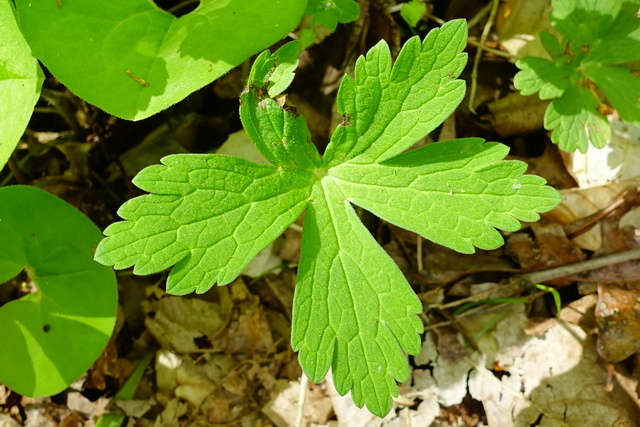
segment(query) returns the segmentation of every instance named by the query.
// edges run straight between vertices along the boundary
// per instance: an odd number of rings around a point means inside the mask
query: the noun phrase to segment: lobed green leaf
[[[454,20],[430,32],[421,44],[419,37],[412,37],[403,47],[392,68],[389,49],[386,43],[380,42],[356,62],[354,79],[345,76],[339,89],[337,103],[338,111],[344,118],[344,122],[336,129],[326,150],[323,163],[327,168],[348,161],[364,164],[387,159],[405,150],[444,121],[455,109],[464,96],[464,82],[456,79],[466,64],[466,54],[461,52],[466,44],[467,25],[464,20]]]
[[[575,67],[558,64],[543,58],[533,57],[526,57],[516,61],[516,66],[521,70],[514,76],[514,86],[525,96],[531,95],[539,91],[539,97],[542,99],[552,99],[561,96],[571,83],[569,78],[575,71]]]
[[[111,225],[105,231],[106,238],[99,245],[96,251],[96,260],[119,269],[135,266],[135,274],[149,274],[158,272],[177,264],[168,276],[167,291],[173,294],[183,294],[195,291],[201,294],[217,283],[223,285],[232,281],[259,251],[263,249],[289,226],[304,211],[310,191],[310,173],[303,171],[288,171],[271,166],[255,164],[242,159],[220,155],[186,155],[170,155],[162,159],[163,166],[151,166],[139,173],[133,181],[138,187],[153,194],[138,197],[126,202],[117,213],[125,220]]]
[[[406,44],[393,67],[388,47],[382,42],[357,61],[354,80],[345,76],[339,91],[338,108],[346,120],[335,131],[322,162],[310,142],[306,123],[292,108],[268,91],[271,76],[287,85],[287,72],[277,76],[277,55],[262,54],[256,61],[250,76],[250,87],[242,96],[241,117],[249,135],[273,166],[258,165],[239,159],[214,155],[177,155],[163,159],[164,165],[145,169],[133,182],[151,194],[128,201],[118,212],[126,221],[110,226],[96,253],[97,259],[121,269],[135,264],[136,273],[151,273],[177,264],[168,278],[169,293],[203,292],[216,282],[222,285],[231,281],[254,256],[307,208],[294,304],[292,346],[300,352],[300,362],[310,379],[318,382],[331,367],[339,393],[351,392],[355,403],[382,417],[388,412],[397,389],[396,381],[405,381],[409,375],[403,352],[415,354],[420,350],[421,305],[401,272],[375,241],[354,212],[352,203],[370,210],[385,219],[463,252],[472,252],[474,247],[495,248],[503,241],[495,228],[517,230],[520,221],[538,220],[538,213],[553,208],[561,199],[541,178],[523,175],[524,163],[502,161],[508,148],[474,139],[437,143],[403,154],[399,154],[442,122],[453,111],[464,95],[463,83],[456,79],[465,64],[466,24],[455,20],[430,33],[422,44],[416,37]]]
[[[588,89],[582,89],[572,85],[567,90],[561,97],[554,100],[549,106],[545,114],[544,121],[545,128],[551,130],[551,138],[553,142],[559,145],[560,149],[567,151],[575,151],[586,152],[589,143],[598,148],[602,148],[610,137],[610,127],[606,118],[596,110],[596,106],[600,103]]]
[[[329,174],[348,200],[390,222],[421,235],[430,240],[463,253],[473,253],[476,247],[483,249],[494,249],[505,243],[495,228],[516,232],[520,227],[520,221],[534,222],[540,218],[537,212],[549,211],[561,201],[560,196],[552,188],[544,186],[545,180],[536,176],[524,175],[526,164],[516,161],[500,161],[508,154],[508,148],[502,144],[486,143],[477,137],[430,144],[422,148],[405,153],[379,164],[357,165],[346,163],[330,169]]]
[[[516,64],[521,70],[514,78],[514,84],[525,96],[539,91],[541,99],[556,99],[550,104],[545,115],[545,128],[552,131],[552,140],[564,150],[571,151],[577,149],[584,152],[590,142],[597,148],[603,147],[611,132],[607,119],[597,108],[608,101],[618,112],[624,121],[640,121],[640,79],[624,64],[640,61],[640,19],[636,16],[640,3],[636,0],[608,0],[597,2],[589,0],[553,0],[552,24],[565,37],[560,44],[550,34],[542,33],[541,38],[546,49],[553,56],[553,61],[530,57],[519,60]],[[593,82],[608,99],[598,99],[599,93],[593,90]]]
[[[327,176],[314,186],[304,224],[301,257],[293,309],[292,346],[299,354],[300,363],[308,377],[315,382],[320,381],[332,366],[335,385],[341,395],[351,391],[355,403],[361,407],[364,403],[372,413],[382,417],[389,412],[393,397],[398,395],[396,380],[404,382],[408,379],[408,368],[402,350],[415,355],[420,351],[420,334],[424,328],[417,315],[422,309],[421,303],[396,265],[376,242],[345,199],[347,195],[343,193],[332,177]]]

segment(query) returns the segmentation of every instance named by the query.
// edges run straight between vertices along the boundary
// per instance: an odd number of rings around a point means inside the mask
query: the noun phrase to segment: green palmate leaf
[[[539,178],[524,175],[524,163],[502,161],[508,150],[505,146],[476,139],[443,142],[400,154],[451,114],[464,95],[463,83],[455,79],[465,64],[466,23],[458,19],[430,33],[422,44],[417,37],[407,42],[393,67],[388,47],[383,42],[357,61],[354,80],[345,76],[339,91],[337,106],[346,119],[335,131],[322,162],[310,141],[305,121],[290,107],[269,97],[269,85],[288,80],[287,73],[277,74],[278,54],[263,54],[254,64],[247,91],[242,95],[241,118],[249,136],[273,167],[219,155],[177,155],[162,159],[165,165],[146,168],[133,182],[151,194],[128,201],[118,212],[126,221],[111,225],[96,252],[96,259],[121,269],[135,264],[135,273],[153,273],[176,264],[169,276],[167,288],[171,293],[202,292],[216,284],[228,284],[254,256],[299,216],[306,207],[298,281],[293,306],[292,344],[308,377],[318,382],[331,367],[338,392],[351,392],[356,403],[383,417],[390,409],[392,396],[398,395],[396,381],[405,381],[409,375],[403,352],[415,354],[420,350],[420,303],[401,272],[378,245],[357,216],[352,204],[368,209],[386,220],[467,254],[476,247],[492,249],[504,242],[495,228],[516,230],[520,220],[533,221],[560,201],[560,196]]]
[[[256,52],[274,43],[293,30],[300,21],[306,5],[305,1],[291,0],[229,0],[225,1],[202,0],[196,10],[178,18],[162,10],[149,0],[74,0],[44,1],[16,0],[21,29],[36,55],[58,79],[77,95],[114,115],[128,119],[139,120],[161,111],[224,74]]]
[[[541,99],[558,99],[549,105],[545,118],[545,127],[552,131],[552,140],[566,151],[586,151],[589,143],[597,147],[603,147],[611,131],[606,118],[596,107],[609,101],[624,121],[640,121],[640,79],[625,64],[640,61],[640,20],[636,17],[640,3],[636,0],[608,0],[596,2],[589,0],[553,0],[552,24],[564,37],[561,43],[548,33],[542,33],[540,38],[554,61],[530,57],[519,60],[516,64],[521,70],[514,78],[514,84],[525,96],[538,92]],[[593,90],[593,83],[601,90],[606,99],[599,99],[597,91]]]
[[[16,22],[11,2],[1,1],[0,7],[0,69],[0,170],[4,167],[24,131],[31,116],[34,106],[38,99],[44,77],[36,60],[32,55],[30,49],[20,31]]]

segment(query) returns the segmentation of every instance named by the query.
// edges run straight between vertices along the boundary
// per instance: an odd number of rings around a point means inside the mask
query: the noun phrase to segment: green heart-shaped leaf
[[[297,26],[306,7],[306,2],[298,0],[203,0],[195,11],[178,18],[160,9],[149,0],[56,0],[48,1],[16,0],[20,26],[35,54],[61,82],[80,97],[114,115],[133,120],[146,118],[181,100],[191,93],[216,79],[255,53],[276,42]]]
[[[0,64],[0,118],[0,170],[3,168],[25,129],[30,118],[35,104],[38,99],[43,78],[42,72],[21,33],[16,22],[13,9],[10,2],[2,1],[0,5]]]
[[[34,187],[12,186],[0,189],[0,235],[3,239],[0,254],[0,283],[5,282],[24,270],[37,287],[37,291],[0,307],[0,382],[19,393],[30,396],[43,396],[58,393],[79,377],[98,357],[106,345],[114,327],[117,308],[117,286],[113,271],[93,261],[93,249],[103,236],[100,230],[83,214],[57,197]]]

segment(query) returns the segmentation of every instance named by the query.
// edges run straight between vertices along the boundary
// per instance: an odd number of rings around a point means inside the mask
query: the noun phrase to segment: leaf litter
[[[617,180],[601,186],[563,190],[564,205],[544,217],[547,221],[509,234],[507,248],[464,256],[418,239],[414,235],[377,219],[370,226],[393,260],[400,260],[408,280],[417,290],[425,311],[426,332],[421,353],[411,359],[410,381],[400,386],[394,409],[383,421],[356,407],[349,397],[339,397],[330,379],[314,386],[301,380],[297,359],[289,346],[293,273],[287,266],[278,272],[257,269],[252,285],[247,277],[205,294],[188,298],[165,295],[156,282],[121,275],[121,291],[128,286],[125,296],[133,295],[131,280],[137,284],[137,297],[122,301],[124,317],[117,335],[92,370],[59,399],[17,399],[5,389],[0,390],[0,426],[13,426],[23,410],[29,425],[91,425],[103,411],[118,408],[130,417],[128,426],[160,426],[228,424],[294,426],[301,413],[306,425],[409,425],[571,425],[638,425],[637,365],[639,294],[637,263],[632,261],[559,279],[555,285],[569,304],[556,314],[544,296],[512,284],[508,279],[513,275],[580,263],[610,254],[632,250],[640,225],[634,218],[638,174],[630,167],[624,182],[605,171],[594,172],[588,182]],[[123,384],[136,362],[157,343],[161,346],[130,404],[100,396],[94,403],[85,397],[88,389],[114,390]],[[53,174],[52,184],[64,192],[77,185],[79,165],[86,165],[87,147],[79,145],[68,173]],[[300,232],[293,226],[285,231],[285,243],[275,248],[275,255],[296,266]],[[567,172],[556,163],[543,174],[550,180]],[[482,303],[454,316],[454,310],[464,300]],[[530,299],[530,303],[498,303],[498,298],[522,297]],[[65,166],[54,153],[47,153],[46,162]],[[460,134],[467,131],[465,122],[455,124]],[[64,158],[73,149],[64,145]],[[483,65],[491,67],[486,56]],[[526,159],[534,165],[536,157]]]

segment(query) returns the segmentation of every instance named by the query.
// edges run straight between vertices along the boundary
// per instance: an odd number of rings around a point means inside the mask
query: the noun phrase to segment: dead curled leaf
[[[609,361],[615,363],[626,359],[640,349],[640,285],[637,281],[623,285],[614,285],[598,284],[598,300],[595,310],[595,315],[598,327],[598,338],[597,349],[600,356]]]

